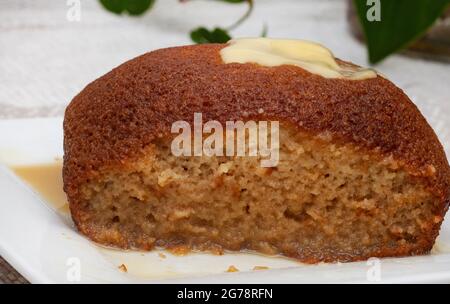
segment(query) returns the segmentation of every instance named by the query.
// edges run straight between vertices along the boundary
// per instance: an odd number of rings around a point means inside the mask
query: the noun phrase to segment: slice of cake
[[[281,254],[307,263],[362,260],[370,257],[403,256],[428,253],[432,247],[449,204],[449,166],[442,147],[433,131],[416,107],[400,89],[377,73],[334,58],[326,48],[311,42],[260,38],[236,40],[230,43],[177,47],[153,51],[125,63],[87,86],[67,107],[64,122],[64,189],[67,194],[73,219],[79,231],[94,241],[108,246],[148,250],[156,247],[221,252],[225,250],[251,250],[267,254]]]

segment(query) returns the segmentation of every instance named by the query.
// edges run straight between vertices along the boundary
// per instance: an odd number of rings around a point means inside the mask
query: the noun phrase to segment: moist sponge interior
[[[419,254],[431,249],[430,236],[434,217],[433,211],[438,201],[419,183],[413,179],[390,158],[379,158],[353,146],[334,143],[329,136],[310,136],[283,125],[280,130],[280,158],[277,168],[261,168],[259,157],[176,157],[171,153],[169,140],[160,140],[148,147],[144,155],[121,168],[104,171],[99,178],[92,180],[82,186],[82,200],[79,206],[82,217],[79,228],[97,242],[118,247],[149,250],[156,246],[221,252],[225,250],[252,250],[266,254],[280,254],[311,263],[322,261],[349,261],[379,256]]]

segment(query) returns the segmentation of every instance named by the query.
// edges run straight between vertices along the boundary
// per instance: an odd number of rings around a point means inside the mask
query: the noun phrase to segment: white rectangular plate
[[[62,157],[62,118],[50,118],[48,119],[29,119],[0,121],[0,240],[0,255],[30,281],[34,283],[70,283],[74,282],[87,283],[176,283],[341,283],[352,282],[411,283],[450,282],[450,227],[448,219],[444,222],[435,247],[430,255],[404,258],[392,258],[355,263],[306,265],[288,259],[262,256],[248,253],[227,253],[221,256],[201,253],[194,253],[183,256],[176,256],[160,250],[148,252],[128,252],[108,249],[96,245],[77,233],[69,217],[55,211],[37,194],[10,170],[8,166],[47,163],[54,161],[55,157]],[[228,273],[226,271],[233,264],[240,272]],[[269,270],[252,270],[256,266],[266,266]],[[129,271],[123,272],[119,268],[123,263]]]

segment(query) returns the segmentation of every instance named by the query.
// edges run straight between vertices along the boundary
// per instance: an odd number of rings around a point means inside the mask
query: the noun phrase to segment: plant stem
[[[244,15],[240,18],[234,23],[226,28],[229,32],[230,31],[236,28],[242,23],[250,16],[252,12],[254,7],[254,3],[253,0],[249,0],[245,1],[248,3],[248,8]]]

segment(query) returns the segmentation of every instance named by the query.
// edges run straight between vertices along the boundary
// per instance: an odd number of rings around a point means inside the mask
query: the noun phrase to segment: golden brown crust
[[[253,64],[223,64],[219,52],[224,45],[210,44],[163,49],[148,53],[125,63],[87,86],[81,93],[76,96],[66,110],[64,124],[64,187],[71,203],[77,200],[79,186],[97,174],[101,169],[122,164],[139,153],[155,139],[169,133],[173,122],[179,120],[193,121],[193,112],[202,112],[204,120],[218,120],[273,119],[288,122],[297,126],[300,130],[314,134],[329,132],[337,139],[371,149],[377,149],[382,155],[391,156],[402,164],[411,174],[422,180],[442,202],[442,207],[435,213],[443,215],[448,207],[449,193],[449,166],[442,147],[433,131],[416,107],[402,91],[383,77],[357,81],[338,79],[328,79],[310,73],[296,66],[263,67]],[[436,236],[440,227],[436,226]]]

